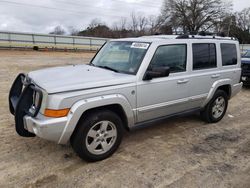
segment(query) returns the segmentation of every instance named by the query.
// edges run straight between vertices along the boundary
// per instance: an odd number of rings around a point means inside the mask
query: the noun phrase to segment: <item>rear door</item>
[[[190,86],[189,90],[190,96],[190,107],[194,108],[199,107],[201,106],[208,94],[214,82],[221,78],[221,73],[218,65],[221,64],[219,56],[219,53],[217,53],[219,47],[220,46],[215,43],[211,42],[205,43],[199,43],[195,42],[197,43],[192,43],[192,64],[190,72]]]

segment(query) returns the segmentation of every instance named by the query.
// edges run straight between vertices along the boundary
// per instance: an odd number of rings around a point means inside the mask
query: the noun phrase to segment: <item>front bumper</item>
[[[27,137],[31,137],[36,136],[25,129],[24,128],[24,124],[23,117],[26,115],[33,116],[31,117],[36,117],[39,112],[41,105],[43,94],[41,90],[41,89],[36,86],[31,81],[27,76],[23,74],[19,74],[16,78],[13,84],[9,93],[9,108],[10,112],[14,115],[15,119],[15,125],[16,131],[20,136]],[[35,98],[37,98],[37,104],[35,99]],[[37,97],[34,96],[39,96]]]
[[[246,76],[241,76],[241,81],[242,81],[244,85],[250,85],[250,75],[244,75]]]
[[[55,142],[64,144],[64,142],[59,142],[61,136],[64,131],[64,129],[67,124],[68,117],[56,118],[52,118],[46,117],[39,112],[41,105],[43,94],[41,89],[33,83],[30,82],[27,77],[23,74],[19,74],[15,80],[11,88],[9,95],[9,106],[10,112],[14,115],[15,119],[15,124],[16,132],[21,136],[26,137],[30,137],[37,136]],[[38,105],[34,105],[34,96],[35,92],[38,92],[40,97],[39,96]]]
[[[67,117],[57,118],[48,118],[40,114],[38,114],[36,118],[26,115],[23,119],[24,123],[24,128],[30,132],[35,134],[36,135],[41,138],[59,143],[59,140],[62,134],[67,123],[68,118]]]
[[[245,85],[249,85],[250,83],[250,64],[248,63],[242,63],[242,69],[241,80],[244,84]]]

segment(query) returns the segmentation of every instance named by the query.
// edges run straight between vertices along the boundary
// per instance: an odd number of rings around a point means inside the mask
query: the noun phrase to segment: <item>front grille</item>
[[[242,76],[250,76],[250,64],[242,64]]]
[[[24,87],[23,80],[24,80],[26,76],[22,73],[18,75],[12,85],[11,89],[9,93],[9,109],[10,111],[14,116],[15,112],[17,105],[22,93],[25,86]]]
[[[23,74],[19,74],[15,80],[11,88],[9,95],[9,106],[10,112],[14,115],[16,114],[17,108],[21,108],[21,110],[25,111],[25,113],[33,117],[35,117],[38,113],[40,109],[42,100],[42,91],[29,81],[31,80]],[[38,95],[38,100],[34,100],[37,99],[33,96]],[[31,107],[32,111],[29,110]]]
[[[31,137],[36,136],[32,133],[31,133],[25,128],[23,118],[27,115],[33,117],[37,116],[38,113],[40,109],[42,100],[42,91],[38,88],[32,83],[29,80],[24,74],[19,74],[15,80],[11,88],[9,95],[9,107],[10,111],[15,117],[15,122],[16,132],[21,136],[27,137]],[[35,94],[40,96],[38,97],[34,97]],[[34,100],[37,99],[37,101]]]

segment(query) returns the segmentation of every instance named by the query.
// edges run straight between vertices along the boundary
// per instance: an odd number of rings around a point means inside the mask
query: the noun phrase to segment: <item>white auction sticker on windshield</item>
[[[138,43],[134,42],[133,44],[132,42],[131,48],[135,48],[146,49],[150,46],[149,45],[148,43]]]

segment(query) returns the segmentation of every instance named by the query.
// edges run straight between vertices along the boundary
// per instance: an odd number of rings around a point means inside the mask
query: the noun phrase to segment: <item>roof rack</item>
[[[157,35],[159,34],[156,35],[142,36],[142,38],[151,38],[166,39],[175,39],[180,35]]]
[[[206,36],[202,35],[191,35],[183,34],[185,35],[180,35],[175,38],[178,39],[211,39],[226,40],[237,40],[236,38],[232,37],[224,37],[212,35],[204,35]]]
[[[201,32],[197,34],[190,34],[174,35],[156,35],[144,36],[141,37],[145,38],[149,38],[166,39],[209,39],[226,40],[237,40],[237,38],[231,37],[224,37],[224,35],[223,34],[217,35],[219,34],[211,33]]]

